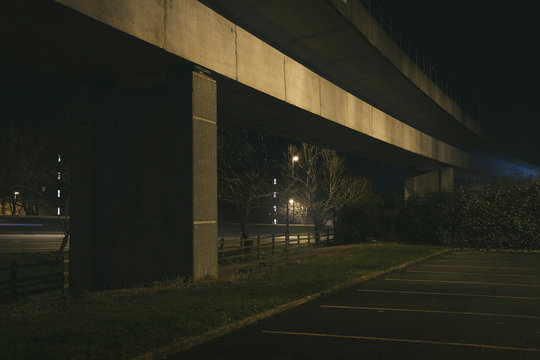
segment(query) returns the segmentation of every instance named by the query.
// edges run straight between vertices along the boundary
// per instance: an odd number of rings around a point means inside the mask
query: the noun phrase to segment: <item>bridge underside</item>
[[[377,139],[299,108],[216,73],[207,74],[192,63],[53,2],[41,2],[29,8],[13,1],[1,15],[0,29],[6,36],[3,46],[3,61],[68,78],[72,85],[64,110],[68,114],[72,160],[72,193],[71,280],[73,289],[117,287],[178,275],[196,276],[215,275],[217,271],[216,246],[217,232],[216,121],[230,121],[296,140],[307,141],[348,153],[426,172],[447,165]]]

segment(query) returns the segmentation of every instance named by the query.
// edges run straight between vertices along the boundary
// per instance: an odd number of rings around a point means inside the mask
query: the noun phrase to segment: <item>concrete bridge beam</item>
[[[71,181],[71,285],[74,290],[89,289],[118,288],[169,277],[217,275],[217,157],[216,153],[217,133],[216,82],[202,73],[188,71],[169,76],[160,86],[119,90],[97,85],[80,87],[72,94],[69,109],[72,136],[71,153],[72,168]]]

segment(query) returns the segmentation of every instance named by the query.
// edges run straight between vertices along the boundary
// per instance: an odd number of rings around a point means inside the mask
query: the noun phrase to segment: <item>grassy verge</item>
[[[309,250],[298,256],[291,255],[270,261],[251,269],[239,268],[240,272],[230,271],[226,280],[188,282],[180,280],[158,283],[148,287],[83,294],[77,298],[41,298],[18,303],[0,305],[0,338],[2,342],[0,349],[0,359],[124,359],[143,353],[151,349],[231,322],[372,272],[438,251],[442,247],[393,244],[375,245],[351,245]]]

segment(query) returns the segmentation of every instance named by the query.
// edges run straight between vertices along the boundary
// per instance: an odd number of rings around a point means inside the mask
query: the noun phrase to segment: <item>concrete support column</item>
[[[118,288],[175,276],[217,276],[217,131],[216,84],[214,80],[198,72],[187,71],[169,76],[158,86],[117,90],[101,86],[86,86],[74,91],[69,109],[71,122],[71,271],[71,285],[74,290],[85,289]]]
[[[217,210],[217,103],[216,81],[200,73],[193,73],[192,132],[192,167],[193,171],[192,178],[192,230],[193,256],[192,274],[196,278],[208,275],[217,277],[217,241],[218,233]]]
[[[450,167],[442,169],[421,173],[411,169],[405,172],[404,195],[405,199],[414,194],[420,195],[421,196],[433,191],[452,191],[454,188],[454,169]]]

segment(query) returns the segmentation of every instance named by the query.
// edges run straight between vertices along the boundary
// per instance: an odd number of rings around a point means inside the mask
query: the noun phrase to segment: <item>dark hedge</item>
[[[461,186],[451,193],[435,192],[422,197],[412,196],[405,201],[388,200],[383,197],[373,196],[359,203],[346,205],[339,212],[337,228],[339,238],[344,242],[363,242],[373,240],[398,240],[405,243],[430,244],[444,244],[461,247],[509,249],[529,250],[540,249],[540,178],[516,178],[510,179],[506,178],[483,184],[469,184]]]

